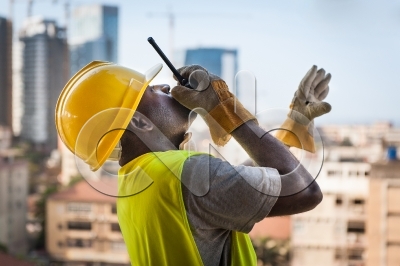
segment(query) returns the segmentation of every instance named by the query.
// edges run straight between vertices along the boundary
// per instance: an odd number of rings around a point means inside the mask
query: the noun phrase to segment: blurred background
[[[238,72],[252,80],[255,88],[238,88],[237,94],[260,119],[266,128],[273,128],[277,121],[269,121],[270,117],[284,118],[293,95],[300,81],[313,64],[331,73],[330,93],[326,100],[333,106],[332,112],[316,120],[319,150],[316,155],[304,154],[324,194],[324,200],[316,209],[299,215],[266,219],[255,226],[250,233],[261,265],[400,265],[400,165],[396,152],[400,142],[400,115],[398,110],[400,83],[399,67],[400,57],[400,1],[357,0],[257,1],[145,1],[141,2],[117,0],[100,1],[84,0],[0,0],[0,265],[129,265],[129,258],[119,229],[114,198],[94,190],[100,177],[116,171],[116,165],[107,164],[90,183],[83,181],[82,173],[77,169],[74,155],[59,141],[54,124],[54,111],[57,99],[64,85],[73,74],[92,60],[111,61],[143,72],[162,61],[147,41],[148,36],[153,37],[176,67],[197,63],[226,80],[230,88],[235,88],[235,77]],[[208,151],[210,142],[204,123],[197,119],[192,129],[197,150]],[[242,162],[247,158],[238,145],[233,142],[217,152],[233,164]],[[175,85],[170,70],[165,66],[153,82]]]

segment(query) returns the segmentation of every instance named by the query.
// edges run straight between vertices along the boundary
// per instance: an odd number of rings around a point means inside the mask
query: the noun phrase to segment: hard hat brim
[[[101,106],[108,105],[108,97],[114,94],[113,90],[108,89],[115,83],[120,81],[107,78],[108,70],[115,65],[109,62],[95,61],[87,65],[78,72],[68,81],[60,95],[56,107],[55,124],[61,140],[70,151],[90,165],[92,171],[98,170],[108,158],[117,144],[137,108],[148,85],[162,69],[162,64],[157,64],[143,74],[123,67],[118,66],[118,71],[122,71],[125,76],[126,87],[120,87],[119,91],[124,93],[120,96],[121,102],[112,102],[108,108],[115,109],[107,116],[106,114],[107,121],[105,122],[98,118],[100,113],[105,110]],[[104,94],[102,101],[102,105],[97,105],[96,100],[92,101],[95,105],[87,103],[86,93],[98,92],[102,85]],[[82,85],[82,82],[96,75],[100,71],[106,74],[100,74],[105,78],[99,83],[100,87],[90,85]],[[94,108],[92,114],[87,116],[88,111],[80,117],[80,108]],[[75,88],[85,86],[91,89],[85,91],[76,93]],[[99,132],[99,125],[103,125]],[[84,123],[81,125],[78,119]],[[77,145],[80,138],[80,145]],[[116,131],[110,134],[108,134],[112,131]]]
[[[115,132],[110,142],[103,138],[99,142],[99,144],[95,152],[92,156],[96,156],[98,164],[94,166],[91,165],[91,170],[96,171],[103,165],[110,155],[115,147],[118,143],[134,114],[140,102],[147,87],[151,81],[155,78],[162,68],[162,64],[158,64],[147,70],[145,74],[145,80],[133,105],[131,108],[131,112],[127,114],[126,110],[122,109],[119,110],[114,123],[110,127],[108,132],[116,131]],[[106,149],[106,153],[100,153],[96,151],[103,147]],[[121,129],[118,122],[119,118],[124,120],[122,128]],[[130,83],[129,86],[133,86]],[[134,80],[130,82],[135,82]],[[104,156],[99,156],[101,154]],[[128,99],[128,97],[125,98]]]

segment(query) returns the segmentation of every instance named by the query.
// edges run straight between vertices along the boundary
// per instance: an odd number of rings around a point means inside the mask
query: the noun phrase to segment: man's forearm
[[[275,168],[281,175],[281,181],[282,187],[280,197],[268,216],[288,215],[297,213],[307,211],[315,207],[322,199],[322,193],[313,178],[303,166],[298,161],[288,149],[285,145],[271,135],[266,132],[253,121],[249,121],[242,125],[232,132],[233,137],[235,138],[248,154],[259,166]]]
[[[285,174],[293,170],[298,164],[297,160],[287,148],[287,147],[274,137],[261,128],[253,121],[248,121],[232,132],[232,135],[244,149],[251,158],[260,166],[269,167],[277,169],[280,174]]]

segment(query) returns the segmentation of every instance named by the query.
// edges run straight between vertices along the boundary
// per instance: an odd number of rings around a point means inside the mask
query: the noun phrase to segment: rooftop
[[[115,203],[117,198],[103,194],[95,189],[85,181],[81,181],[72,187],[66,189],[60,192],[54,194],[49,197],[50,200],[63,201],[69,201],[90,202],[94,202]],[[101,182],[103,186],[107,181],[100,180],[96,182]]]
[[[279,217],[273,217],[267,218],[255,224],[252,230],[249,234],[251,238],[257,238],[270,237],[274,239],[279,239],[283,240],[290,239],[291,231],[291,220],[290,216],[283,216]]]
[[[34,263],[29,262],[18,259],[8,254],[0,252],[0,266],[11,266],[9,265],[16,266],[34,266]]]
[[[28,162],[23,159],[17,158],[19,159],[15,159],[12,157],[3,157],[0,153],[0,169],[1,169],[17,168],[23,166],[27,166]]]
[[[370,178],[375,178],[394,179],[399,179],[400,177],[400,160],[382,160],[375,163],[371,164],[371,173]]]

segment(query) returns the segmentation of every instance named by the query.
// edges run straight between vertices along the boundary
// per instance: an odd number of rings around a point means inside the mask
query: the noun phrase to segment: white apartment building
[[[58,97],[67,80],[68,75],[67,62],[66,58],[68,54],[65,29],[58,26],[54,20],[46,20],[39,17],[30,17],[25,22],[20,32],[19,37],[23,47],[22,52],[23,100],[23,112],[22,121],[21,138],[49,151],[57,148],[57,134],[54,122],[55,120],[55,108]]]
[[[16,255],[25,255],[27,251],[28,247],[26,229],[27,196],[28,188],[28,165],[26,161],[20,160],[15,160],[11,157],[0,157],[0,242],[8,248],[9,253]]]
[[[370,164],[362,162],[325,162],[317,181],[324,195],[323,201],[314,210],[296,215],[292,216],[292,242],[293,254],[292,265],[322,265],[327,266],[356,265],[358,266],[363,265],[364,255],[366,246],[365,235],[365,206],[369,192],[368,177],[370,170]]]
[[[377,122],[370,125],[364,124],[337,125],[325,125],[319,129],[320,134],[329,142],[334,142],[339,144],[345,140],[349,141],[355,146],[359,147],[364,146],[368,146],[374,142],[380,142],[387,133],[393,129],[391,123],[386,121]]]
[[[85,181],[81,181],[72,187],[50,196],[46,204],[46,250],[50,254],[52,262],[56,265],[67,262],[72,266],[101,265],[111,265],[116,266],[129,265],[129,258],[119,226],[116,210],[116,198],[104,195],[93,188]]]
[[[389,124],[384,122],[371,125],[341,125],[322,127],[319,131],[328,145],[325,149],[325,162],[317,181],[324,195],[324,199],[314,210],[300,214],[292,216],[292,266],[302,265],[347,266],[362,266],[367,264],[367,255],[371,253],[372,244],[367,241],[367,228],[378,221],[379,217],[372,219],[368,212],[369,201],[376,193],[370,188],[371,176],[371,164],[384,160],[387,146],[392,145],[398,146],[400,138],[400,132]]]

